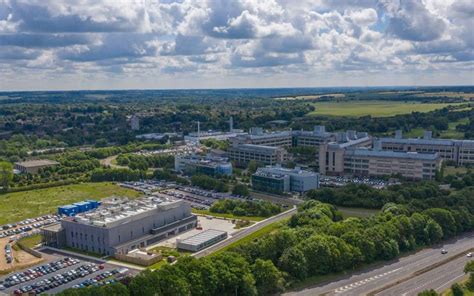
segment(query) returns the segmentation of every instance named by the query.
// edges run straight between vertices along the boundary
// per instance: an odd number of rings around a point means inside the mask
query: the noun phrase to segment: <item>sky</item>
[[[180,0],[0,0],[0,90],[133,89],[293,87],[423,85],[474,85],[474,0]]]

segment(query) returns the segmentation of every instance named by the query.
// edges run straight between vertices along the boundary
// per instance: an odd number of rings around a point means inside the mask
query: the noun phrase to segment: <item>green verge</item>
[[[210,256],[214,256],[230,250],[241,245],[249,243],[265,235],[266,235],[279,228],[284,224],[288,222],[289,218],[276,222],[272,223],[260,229],[241,239],[215,252]]]
[[[37,245],[41,243],[41,240],[42,238],[40,234],[36,234],[31,236],[22,238],[18,241],[20,243],[24,246],[31,249],[35,247]]]
[[[99,183],[84,183],[41,189],[2,194],[0,196],[0,224],[11,223],[46,214],[55,213],[58,206],[89,199],[93,199],[98,200],[112,195],[121,196],[125,196],[131,198],[135,198],[141,195],[139,192],[133,190],[120,187],[109,182],[101,182]]]
[[[214,213],[207,210],[192,209],[192,213],[203,215],[217,217],[229,219],[237,219],[244,220],[257,221],[261,221],[268,218],[268,217],[245,216],[237,216],[232,214],[218,213]]]

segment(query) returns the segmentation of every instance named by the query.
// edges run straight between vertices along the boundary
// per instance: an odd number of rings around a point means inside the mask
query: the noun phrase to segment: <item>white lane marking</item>
[[[463,274],[460,275],[450,280],[449,280],[440,286],[434,289],[437,290],[446,285],[447,285],[452,282],[458,279],[458,278],[466,276],[467,275],[463,273]]]
[[[337,294],[343,293],[347,291],[365,284],[369,282],[380,278],[395,272],[403,268],[398,268],[375,276],[373,276],[369,278],[353,283],[347,285],[342,287],[337,288],[334,292]]]

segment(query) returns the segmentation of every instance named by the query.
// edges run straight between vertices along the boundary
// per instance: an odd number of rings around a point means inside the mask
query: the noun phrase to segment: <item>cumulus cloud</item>
[[[410,75],[414,72],[426,73],[433,70],[453,73],[473,69],[474,49],[474,3],[469,0],[446,1],[432,0],[302,0],[297,2],[288,0],[165,0],[70,0],[66,1],[44,0],[0,0],[0,64],[2,75],[8,86],[15,83],[15,74],[21,70],[30,79],[40,81],[50,70],[59,81],[75,76],[104,78],[105,73],[130,81],[135,77],[163,75],[198,77],[191,74],[199,72],[201,77],[216,75],[250,82],[252,74],[256,77],[269,77],[273,75],[303,75],[310,77],[323,73],[343,74],[357,71],[362,74],[371,72]],[[30,69],[42,69],[41,76]]]

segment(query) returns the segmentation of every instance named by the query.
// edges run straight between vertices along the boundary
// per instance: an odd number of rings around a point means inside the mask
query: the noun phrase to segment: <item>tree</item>
[[[250,194],[248,187],[246,185],[242,184],[239,183],[234,186],[232,190],[232,194],[244,196],[249,196]]]
[[[474,260],[472,260],[470,261],[465,264],[464,271],[466,274],[469,273],[474,273]]]
[[[6,192],[8,189],[11,182],[13,178],[13,167],[11,163],[7,162],[0,162],[0,182],[1,190]]]
[[[284,281],[282,273],[275,267],[272,261],[268,260],[257,259],[252,267],[252,272],[255,279],[255,282],[259,295],[271,295],[275,294],[284,290]]]
[[[248,164],[248,167],[247,168],[249,173],[252,174],[256,172],[258,168],[258,163],[254,160],[250,160]]]
[[[297,247],[292,247],[285,250],[279,260],[278,267],[279,265],[280,269],[286,272],[295,278],[301,280],[307,277],[308,273],[307,266],[307,262],[305,257],[302,251]]]
[[[425,230],[428,236],[429,242],[434,243],[436,243],[440,241],[443,237],[443,231],[440,225],[433,220],[430,217],[426,225]]]
[[[423,212],[437,222],[441,227],[443,231],[443,238],[448,238],[456,234],[457,229],[456,228],[456,222],[452,214],[449,210],[438,208],[431,208]]]
[[[451,287],[452,292],[453,296],[463,296],[464,294],[462,287],[457,283],[454,283]]]

